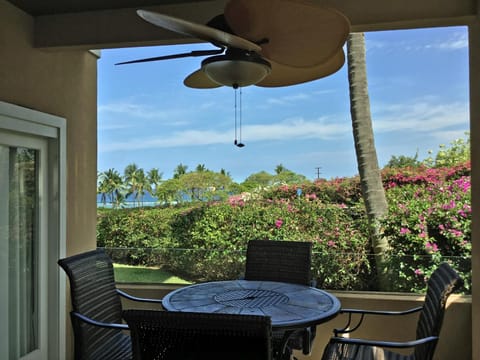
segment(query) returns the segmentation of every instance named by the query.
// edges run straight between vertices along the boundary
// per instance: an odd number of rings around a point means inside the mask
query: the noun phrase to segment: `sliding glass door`
[[[64,119],[0,101],[0,360],[38,360],[61,359],[65,357],[65,287],[56,261],[65,254],[65,221],[66,215],[65,166],[66,128]]]
[[[1,308],[0,313],[2,332],[0,339],[0,359],[45,359],[47,348],[47,304],[48,298],[47,265],[44,260],[46,256],[48,227],[48,207],[46,201],[48,197],[48,173],[45,169],[47,162],[47,140],[30,136],[23,136],[11,133],[0,133],[0,226],[0,268]]]

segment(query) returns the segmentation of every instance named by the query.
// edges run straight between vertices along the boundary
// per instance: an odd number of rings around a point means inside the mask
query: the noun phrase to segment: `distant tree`
[[[274,179],[274,176],[270,174],[265,171],[263,171],[256,173],[252,174],[246,178],[244,182],[240,185],[248,191],[252,190],[259,187],[264,187],[268,186],[272,184]]]
[[[155,168],[152,168],[147,174],[147,179],[149,183],[150,187],[150,192],[153,196],[155,193],[157,188],[160,184],[162,180],[163,173],[159,172],[159,169]]]
[[[137,183],[136,186],[135,199],[137,203],[137,205],[142,206],[143,206],[143,201],[144,197],[147,192],[151,194],[152,192],[152,188],[151,188],[149,180],[144,171],[141,167],[137,172],[136,175],[136,179]]]
[[[131,163],[127,165],[124,170],[124,176],[126,179],[130,177],[139,169],[137,165],[135,163]]]
[[[190,197],[192,201],[197,201],[218,200],[226,198],[227,190],[232,182],[232,181],[228,176],[208,170],[204,170],[200,171],[192,172],[182,175],[179,179],[181,189]]]
[[[231,177],[230,173],[226,171],[226,170],[222,168],[220,171],[220,174],[227,176],[230,178],[231,178]]]
[[[165,204],[169,204],[180,203],[184,200],[182,195],[182,191],[179,179],[177,178],[173,178],[162,182],[156,189],[154,194],[161,203]]]
[[[399,155],[401,156],[396,156],[392,155],[391,159],[388,162],[384,167],[393,168],[418,167],[422,165],[422,161],[421,163],[418,159],[418,149],[417,151],[413,157],[409,156]]]
[[[282,164],[278,164],[275,169],[275,173],[278,175],[282,173],[283,172],[288,171]]]
[[[275,174],[277,174],[272,177],[272,179],[271,183],[276,185],[277,184],[299,184],[303,183],[307,181],[307,179],[304,175],[298,174],[288,169],[284,166],[280,164],[276,166],[275,170]]]
[[[128,189],[126,196],[127,198],[133,194],[135,203],[139,206],[143,203],[143,198],[147,190],[151,190],[150,185],[143,169],[138,167],[135,163],[130,163],[132,164],[127,165],[124,171],[124,176],[126,185]]]
[[[127,191],[124,181],[122,177],[119,172],[112,168],[111,168],[106,171],[100,173],[98,177],[98,181],[97,192],[101,194],[101,200],[105,206],[107,201],[111,203],[114,208],[120,207],[123,202],[124,202]]]
[[[177,179],[182,175],[186,174],[188,167],[187,165],[183,165],[181,162],[180,165],[179,163],[175,169],[174,168],[173,177],[175,179]]]
[[[198,164],[196,168],[197,173],[198,172],[202,172],[207,171],[207,169],[205,165],[203,164]]]
[[[457,139],[452,141],[449,146],[441,144],[438,151],[434,157],[432,157],[434,151],[430,150],[429,153],[429,157],[422,162],[429,167],[449,167],[457,165],[457,164],[466,162],[470,160],[470,136],[469,132],[465,132],[465,139]]]

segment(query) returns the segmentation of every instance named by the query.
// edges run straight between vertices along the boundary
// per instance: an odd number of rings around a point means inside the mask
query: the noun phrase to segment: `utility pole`
[[[321,178],[320,177],[321,172],[320,171],[321,167],[320,166],[315,168],[317,173],[317,179]]]

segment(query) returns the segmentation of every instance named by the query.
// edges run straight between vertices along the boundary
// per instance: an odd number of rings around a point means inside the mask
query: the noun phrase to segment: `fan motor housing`
[[[271,71],[271,64],[254,52],[233,52],[227,51],[225,55],[212,56],[202,61],[202,69],[211,80],[221,85],[233,87],[243,87],[256,84],[264,79]]]

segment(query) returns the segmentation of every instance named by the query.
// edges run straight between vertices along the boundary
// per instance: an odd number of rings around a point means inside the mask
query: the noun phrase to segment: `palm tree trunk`
[[[371,242],[377,270],[379,290],[388,290],[388,285],[385,261],[385,253],[388,247],[388,240],[382,236],[379,220],[387,214],[388,208],[379,168],[375,145],[370,109],[366,66],[365,41],[363,33],[351,33],[347,41],[348,72],[350,96],[350,106],[354,139],[357,161],[361,184],[362,194],[366,207],[370,228]]]

